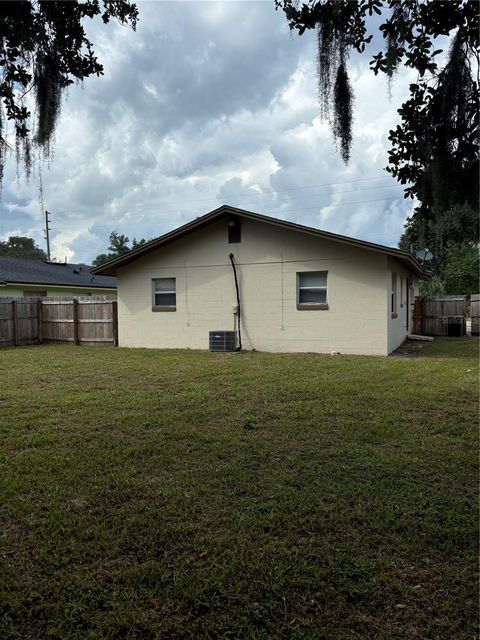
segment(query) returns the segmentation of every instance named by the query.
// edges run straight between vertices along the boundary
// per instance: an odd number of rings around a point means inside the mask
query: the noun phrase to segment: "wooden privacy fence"
[[[463,336],[466,332],[466,296],[462,295],[453,295],[449,296],[444,296],[426,297],[418,296],[415,298],[413,318],[413,333],[434,336]]]
[[[480,335],[480,294],[473,294],[470,296],[471,308],[471,335]]]
[[[76,344],[86,344],[97,345],[106,344],[118,346],[117,302],[103,297],[89,297],[86,298],[0,298],[0,346],[32,344],[46,342],[70,342]]]

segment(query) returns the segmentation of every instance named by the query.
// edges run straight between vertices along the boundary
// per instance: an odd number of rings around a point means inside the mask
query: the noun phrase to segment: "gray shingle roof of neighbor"
[[[85,264],[57,263],[39,260],[4,256],[0,256],[0,284],[13,283],[82,287],[91,289],[100,288],[109,288],[116,289],[117,283],[116,277],[109,276],[93,275],[90,271],[91,267]]]

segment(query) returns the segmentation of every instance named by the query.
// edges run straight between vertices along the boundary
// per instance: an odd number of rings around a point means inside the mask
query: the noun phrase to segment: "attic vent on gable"
[[[239,218],[230,218],[228,224],[228,240],[229,244],[236,243],[241,243],[241,222]]]

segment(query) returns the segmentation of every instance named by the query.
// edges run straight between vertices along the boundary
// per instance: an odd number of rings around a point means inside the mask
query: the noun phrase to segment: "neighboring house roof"
[[[409,253],[399,249],[352,238],[263,215],[226,205],[222,206],[176,229],[148,242],[144,245],[121,256],[113,259],[97,267],[92,268],[92,273],[108,275],[115,275],[117,267],[122,267],[151,252],[185,236],[207,225],[215,222],[222,218],[232,216],[265,223],[329,240],[385,254],[397,259],[419,276],[426,277],[426,273],[419,261]]]
[[[31,284],[89,288],[89,289],[102,288],[116,289],[116,277],[93,275],[90,271],[90,266],[84,264],[56,263],[39,260],[6,256],[0,256],[0,284]]]

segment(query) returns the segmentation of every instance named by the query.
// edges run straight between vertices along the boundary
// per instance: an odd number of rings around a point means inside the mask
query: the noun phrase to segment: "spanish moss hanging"
[[[332,130],[335,141],[340,151],[341,156],[346,164],[349,160],[352,141],[353,99],[353,92],[346,68],[344,64],[340,63],[337,71],[337,75],[334,87],[334,104],[332,124]]]
[[[50,154],[50,144],[60,113],[62,90],[65,86],[65,82],[62,82],[62,78],[54,63],[46,54],[38,58],[35,68],[35,92],[37,112],[37,125],[35,137],[36,144],[43,148],[46,156]]]
[[[329,4],[322,5],[317,22],[317,45],[318,49],[317,58],[318,94],[320,105],[320,114],[322,119],[330,123],[335,142],[339,148],[343,160],[347,164],[350,158],[352,141],[353,102],[354,97],[346,66],[346,61],[348,57],[348,44],[338,23],[341,18],[338,13],[338,6]]]

